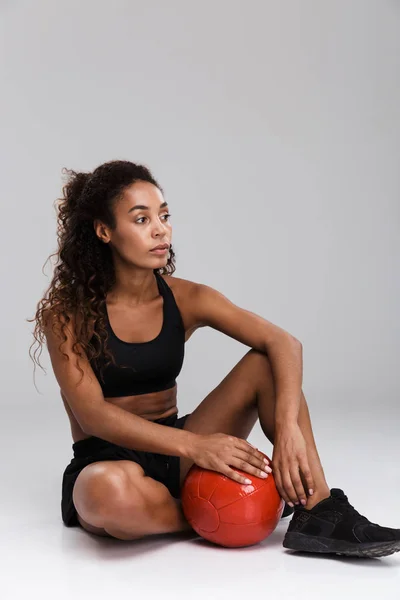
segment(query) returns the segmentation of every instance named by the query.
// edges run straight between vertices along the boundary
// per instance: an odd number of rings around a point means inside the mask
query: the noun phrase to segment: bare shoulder
[[[250,347],[265,352],[269,345],[284,337],[295,341],[297,348],[299,343],[297,339],[288,332],[257,314],[236,305],[221,292],[208,285],[182,279],[166,277],[167,283],[176,279],[178,294],[181,304],[190,324],[188,328],[191,332],[200,327],[209,326]]]
[[[217,290],[205,284],[185,279],[167,275],[168,276],[162,276],[173,292],[184,321],[186,330],[193,331],[201,327],[210,326],[215,327],[220,329],[221,321],[228,313],[234,305],[221,293]]]
[[[169,275],[162,275],[163,279],[167,283],[174,294],[176,301],[181,305],[185,307],[190,307],[194,308],[196,304],[201,298],[202,293],[207,289],[211,290],[212,288],[201,283]]]
[[[175,275],[162,275],[163,278],[173,292],[180,295],[184,298],[193,293],[200,284],[196,282],[174,276]]]
[[[198,320],[196,308],[197,303],[198,291],[202,286],[202,284],[192,281],[170,275],[162,275],[164,280],[170,288],[173,293],[184,323],[186,334],[186,342],[194,331],[203,325]]]

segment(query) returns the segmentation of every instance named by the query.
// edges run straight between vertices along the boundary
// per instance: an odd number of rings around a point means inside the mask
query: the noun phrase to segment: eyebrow
[[[129,209],[128,214],[133,211],[136,210],[149,210],[149,207],[144,205],[136,205]],[[167,207],[169,203],[165,202],[161,204],[159,208],[161,209]]]

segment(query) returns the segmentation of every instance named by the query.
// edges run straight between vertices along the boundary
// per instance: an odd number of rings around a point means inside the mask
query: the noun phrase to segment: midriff
[[[144,394],[120,397],[109,397],[103,399],[108,402],[113,404],[131,413],[152,421],[170,416],[178,412],[177,403],[177,384],[172,388],[157,392]],[[91,437],[83,431],[70,408],[62,391],[61,396],[70,421],[71,431],[73,441],[76,442]]]

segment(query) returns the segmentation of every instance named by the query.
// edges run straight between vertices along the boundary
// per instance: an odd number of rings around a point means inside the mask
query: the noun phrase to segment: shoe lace
[[[342,513],[361,521],[369,521],[365,516],[361,514],[350,504],[346,495],[342,497],[334,497],[334,502]]]

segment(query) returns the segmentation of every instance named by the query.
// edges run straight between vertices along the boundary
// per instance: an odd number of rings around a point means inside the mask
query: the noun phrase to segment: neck
[[[156,299],[159,295],[158,285],[153,270],[145,269],[147,270],[137,270],[136,272],[122,273],[116,273],[116,282],[112,289],[107,293],[107,302],[111,304],[117,303],[132,307],[150,303]]]

